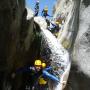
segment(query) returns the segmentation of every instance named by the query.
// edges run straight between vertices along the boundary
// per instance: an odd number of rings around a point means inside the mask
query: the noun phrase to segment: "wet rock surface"
[[[39,46],[38,45],[39,42],[35,42],[39,39],[35,40],[36,35],[38,37],[35,32],[33,28],[35,28],[33,18],[32,18],[28,20],[26,19],[27,15],[27,9],[25,7],[25,0],[4,0],[0,2],[0,90],[20,90],[20,89],[24,82],[24,76],[21,74],[15,76],[17,77],[13,78],[12,77],[12,73],[16,71],[15,70],[26,65],[32,64],[32,63],[35,58],[35,57],[39,56],[38,53]],[[38,31],[37,27],[36,28]],[[21,90],[23,90],[22,88]]]
[[[71,4],[72,7],[68,9],[70,9],[68,13],[70,13],[70,10],[72,10],[70,15],[67,14],[65,21],[64,26],[64,28],[62,32],[63,33],[60,39],[64,40],[63,36],[65,35],[66,37],[64,38],[68,38],[70,37],[72,38],[68,40],[70,40],[73,39],[71,43],[72,43],[70,49],[72,64],[71,70],[70,71],[70,75],[69,77],[67,87],[69,87],[64,89],[67,90],[89,90],[90,88],[90,83],[89,85],[90,79],[90,62],[89,64],[90,56],[90,39],[89,41],[90,33],[89,35],[90,31],[90,10],[89,12],[90,6],[90,0],[64,0],[60,1],[61,4],[58,3],[55,8],[56,12],[54,10],[55,16],[58,15],[60,15],[63,11],[64,15],[66,15],[65,13],[69,10],[67,9]],[[73,13],[72,18],[68,21],[70,17],[71,13],[72,15],[73,9],[75,13]],[[70,25],[69,27],[65,26],[67,25],[65,24]],[[65,33],[66,33],[68,32],[68,33],[66,36]],[[69,35],[69,30],[71,31]],[[71,3],[69,6],[70,1]],[[65,8],[66,10],[63,9]],[[66,32],[65,30],[66,28]],[[58,1],[59,3],[59,0]],[[68,7],[67,6],[68,4]]]

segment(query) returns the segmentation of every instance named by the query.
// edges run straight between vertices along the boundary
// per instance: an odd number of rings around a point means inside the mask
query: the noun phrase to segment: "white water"
[[[27,7],[26,6],[27,10],[27,20],[31,19],[34,15],[34,13],[32,9]]]
[[[47,46],[48,46],[51,51],[50,58],[52,61],[52,66],[55,66],[59,68],[58,71],[57,71],[60,77],[60,84],[59,82],[57,86],[53,86],[53,89],[50,90],[62,90],[63,86],[63,84],[62,86],[63,81],[67,81],[68,76],[70,68],[69,54],[68,53],[62,46],[55,37],[54,35],[53,37],[53,34],[47,30],[46,30],[42,28],[41,27],[42,32],[41,33],[43,37],[43,39],[45,42],[43,43],[45,43],[44,47]],[[63,71],[60,69],[60,63],[62,67],[63,66],[65,71],[61,72]]]
[[[38,26],[45,28],[46,29],[47,28],[47,24],[45,19],[43,17],[39,16],[38,17],[34,17],[34,21],[40,25]]]

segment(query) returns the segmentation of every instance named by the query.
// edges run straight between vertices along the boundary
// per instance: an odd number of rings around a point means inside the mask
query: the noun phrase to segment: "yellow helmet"
[[[42,63],[42,68],[45,68],[46,67],[46,63]]]
[[[59,25],[59,22],[57,20],[56,23],[57,24]]]
[[[48,11],[48,7],[46,5],[44,8],[45,11]]]
[[[34,65],[41,66],[42,64],[41,60],[35,60],[35,61]]]

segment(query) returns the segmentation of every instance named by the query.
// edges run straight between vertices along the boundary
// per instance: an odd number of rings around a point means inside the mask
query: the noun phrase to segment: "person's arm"
[[[16,73],[24,72],[28,72],[34,69],[32,68],[34,67],[25,66],[27,67],[22,67],[16,70]]]
[[[54,16],[50,16],[47,12],[47,16],[52,17]]]
[[[41,15],[42,16],[43,16],[44,10],[42,10]]]
[[[52,26],[56,27],[56,25],[52,23],[51,22]]]
[[[18,69],[15,69],[17,70],[10,75],[12,76],[10,77],[15,78],[16,74],[22,73],[26,72],[35,71],[35,68],[33,67],[25,66],[27,67],[22,67]]]
[[[37,9],[37,5],[35,5],[34,9]]]
[[[33,67],[25,66],[27,67],[22,67],[18,69],[16,69],[16,71],[12,73],[12,76],[15,76],[16,74],[26,72],[35,71],[35,68]]]

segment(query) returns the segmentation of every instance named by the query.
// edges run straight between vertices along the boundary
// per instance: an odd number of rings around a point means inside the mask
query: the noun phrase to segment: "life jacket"
[[[39,80],[39,84],[42,85],[46,85],[47,83],[47,81],[42,77],[40,77]]]

